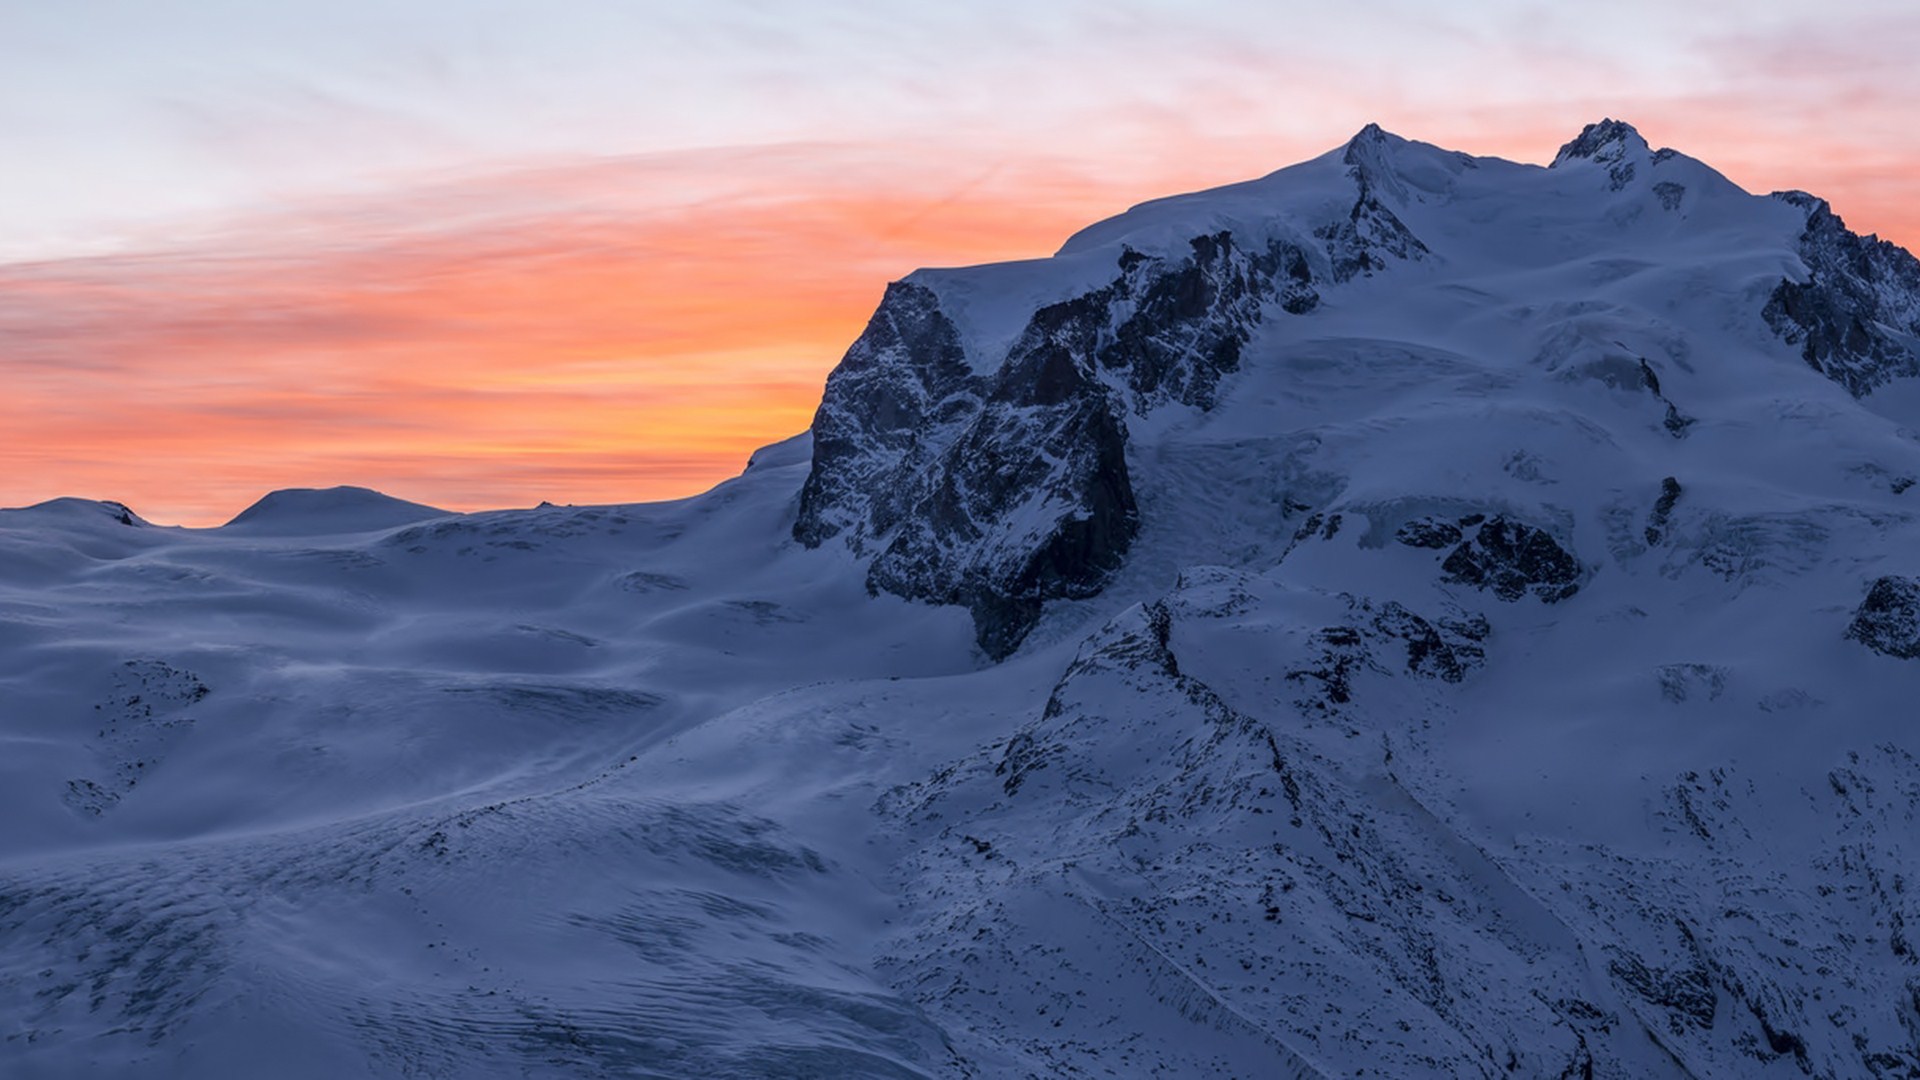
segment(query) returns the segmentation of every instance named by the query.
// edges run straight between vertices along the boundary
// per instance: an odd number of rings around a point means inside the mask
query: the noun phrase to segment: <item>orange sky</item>
[[[692,494],[738,471],[752,449],[805,428],[826,374],[862,326],[886,283],[917,267],[1046,255],[1076,228],[1149,196],[1245,178],[1326,149],[1221,143],[1173,146],[1158,160],[1102,169],[1041,158],[1000,166],[915,148],[805,145],[611,159],[427,183],[376,201],[341,201],[239,222],[145,253],[0,265],[0,503],[17,506],[65,494],[118,499],[162,524],[217,525],[273,487],[359,484],[452,509],[646,500]],[[1796,185],[1829,196],[1852,225],[1910,244],[1920,238],[1910,162],[1712,130],[1695,108],[1688,123],[1640,125],[1653,142],[1677,144],[1755,190]],[[1515,123],[1493,131],[1401,131],[1462,149],[1542,160],[1574,132]]]

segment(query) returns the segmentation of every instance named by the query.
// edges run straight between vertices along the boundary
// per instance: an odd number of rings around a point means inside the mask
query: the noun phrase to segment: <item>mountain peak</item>
[[[1346,143],[1346,157],[1351,162],[1358,152],[1364,152],[1364,148],[1383,147],[1404,143],[1406,140],[1385,130],[1377,123],[1370,122]]]
[[[1630,155],[1650,153],[1650,146],[1630,123],[1607,118],[1599,122],[1586,125],[1578,136],[1560,148],[1551,166],[1558,167],[1577,160],[1590,160],[1609,164],[1621,161]]]
[[[1382,189],[1399,198],[1406,198],[1406,188],[1398,176],[1397,159],[1401,150],[1409,145],[1408,140],[1386,131],[1376,123],[1369,123],[1345,145],[1341,159],[1353,172],[1364,188]]]
[[[1643,165],[1661,160],[1671,152],[1664,152],[1658,156],[1653,155],[1648,143],[1632,125],[1609,118],[1587,125],[1578,136],[1559,150],[1550,168],[1560,168],[1578,162],[1591,162],[1606,169],[1611,190],[1620,191],[1634,180]]]

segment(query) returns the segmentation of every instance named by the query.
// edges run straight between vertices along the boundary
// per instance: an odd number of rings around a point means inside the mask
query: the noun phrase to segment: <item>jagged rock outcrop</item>
[[[1364,671],[1385,674],[1399,673],[1456,684],[1485,662],[1484,644],[1492,632],[1486,617],[1474,613],[1431,620],[1392,600],[1377,604],[1361,599],[1352,599],[1348,621],[1312,632],[1309,662],[1287,671],[1285,679],[1303,690],[1292,703],[1307,714],[1331,715],[1353,701],[1355,676]]]
[[[1548,604],[1563,600],[1577,593],[1584,573],[1579,560],[1545,529],[1498,514],[1473,513],[1454,519],[1430,515],[1408,521],[1395,533],[1398,542],[1409,547],[1451,551],[1442,563],[1443,580],[1489,591],[1502,601],[1513,602],[1530,595]],[[1672,499],[1662,498],[1666,512],[1678,497],[1677,483],[1671,489]]]
[[[1458,545],[1442,564],[1445,580],[1491,591],[1500,600],[1512,602],[1530,595],[1548,604],[1567,599],[1578,591],[1583,573],[1578,560],[1545,530],[1498,515],[1479,523],[1473,536]]]
[[[1643,533],[1649,547],[1659,544],[1667,535],[1673,512],[1683,492],[1683,488],[1675,477],[1664,477],[1661,483],[1661,492],[1649,517]]]
[[[1550,167],[1562,167],[1575,161],[1591,161],[1607,169],[1611,190],[1620,191],[1630,185],[1654,157],[1644,138],[1629,124],[1609,118],[1598,123],[1586,125],[1578,137],[1561,147]],[[1660,194],[1662,202],[1676,205],[1683,189],[1677,194],[1669,192]]]
[[[1775,197],[1807,212],[1807,222],[1797,250],[1807,269],[1805,281],[1783,280],[1770,297],[1763,314],[1769,326],[1790,344],[1799,345],[1807,363],[1860,398],[1891,379],[1920,375],[1920,260],[1893,243],[1852,232],[1825,201],[1802,192],[1785,192]]]
[[[1222,378],[1238,369],[1250,334],[1270,315],[1303,315],[1318,306],[1321,279],[1339,283],[1427,253],[1426,248],[1374,194],[1366,144],[1389,137],[1372,128],[1348,148],[1355,196],[1350,212],[1316,230],[1318,246],[1289,233],[1247,241],[1226,230],[1190,238],[1185,252],[1154,254],[1123,246],[1108,284],[1036,310],[1005,355],[985,371],[972,361],[936,290],[912,281],[896,283],[829,381],[814,423],[814,455],[793,535],[810,547],[840,536],[870,563],[869,588],[921,600],[969,607],[983,652],[1000,659],[1019,645],[1047,600],[1091,596],[1123,559],[1140,523],[1126,461],[1128,419],[1170,405],[1211,409]]]
[[[1903,659],[1920,658],[1920,582],[1905,576],[1884,576],[1874,582],[1846,631],[1846,637],[1885,655]]]

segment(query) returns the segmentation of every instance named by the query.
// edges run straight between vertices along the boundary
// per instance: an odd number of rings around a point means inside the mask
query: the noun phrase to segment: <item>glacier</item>
[[[1171,1076],[1913,1077],[1920,1074],[1920,735],[1909,711],[1920,696],[1920,262],[1801,192],[1757,195],[1612,119],[1586,127],[1544,167],[1456,153],[1368,127],[1338,149],[1259,180],[1148,203],[1077,233],[1050,259],[914,273],[894,284],[826,387],[812,430],[757,452],[739,477],[681,502],[454,514],[358,489],[276,492],[220,529],[157,527],[123,504],[70,498],[0,513],[0,1074],[10,1077]]]

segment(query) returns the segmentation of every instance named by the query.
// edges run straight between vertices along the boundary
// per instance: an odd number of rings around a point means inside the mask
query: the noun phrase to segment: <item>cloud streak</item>
[[[687,496],[737,471],[753,448],[806,427],[826,373],[865,322],[885,283],[915,267],[1044,255],[1078,227],[1144,197],[1258,173],[1243,142],[1169,130],[1165,154],[1125,172],[1111,164],[1031,155],[1001,159],[942,146],[793,145],[590,160],[439,181],[374,200],[336,200],[234,224],[167,250],[0,266],[0,366],[9,392],[0,399],[0,472],[13,505],[75,492],[124,500],[159,521],[219,523],[271,487],[357,483],[456,509],[551,502],[614,502]],[[1815,156],[1842,211],[1902,239],[1919,235],[1897,161],[1854,157],[1838,142]],[[1729,142],[1735,180],[1794,172],[1779,156],[1808,145],[1732,139],[1738,109],[1724,98],[1646,106],[1654,140]],[[1530,113],[1487,112],[1445,118],[1482,142],[1529,142],[1541,159],[1577,128]]]
[[[0,266],[0,503],[79,493],[123,499],[158,520],[212,524],[274,486],[361,483],[454,508],[684,496],[735,471],[753,448],[806,426],[826,372],[858,332],[886,283],[915,268],[1044,255],[1077,228],[1147,198],[1255,176],[1334,146],[1367,122],[1464,150],[1540,162],[1585,123],[1610,114],[1725,171],[1748,189],[1804,188],[1828,197],[1855,228],[1920,243],[1920,152],[1909,117],[1920,88],[1920,17],[1893,0],[1836,0],[1811,21],[1801,3],[1755,0],[1733,26],[1720,13],[1649,0],[1593,8],[1491,0],[1438,7],[1409,0],[1359,0],[1339,6],[1115,0],[904,8],[871,0],[828,0],[803,21],[749,0],[700,6],[581,0],[563,20],[535,4],[292,0],[270,6],[206,1],[171,11],[78,0],[0,14],[0,101],[35,101],[0,125],[0,252],[118,251]],[[109,226],[121,206],[165,218],[165,229]],[[218,211],[189,232],[184,213]]]
[[[459,509],[538,502],[609,502],[688,495],[738,470],[754,447],[806,427],[824,375],[858,331],[886,282],[920,263],[1042,255],[1082,221],[1091,185],[1068,174],[901,172],[855,148],[792,147],[591,163],[449,182],[369,204],[340,203],[252,222],[177,250],[0,266],[0,366],[10,393],[0,397],[0,468],[11,504],[77,492],[125,500],[156,519],[203,525],[224,520],[270,487],[358,482]]]

